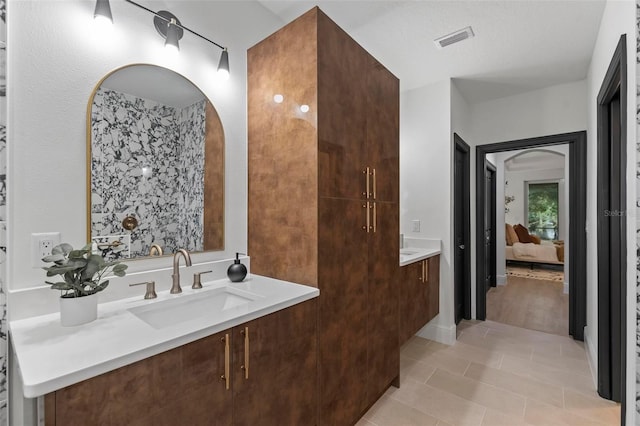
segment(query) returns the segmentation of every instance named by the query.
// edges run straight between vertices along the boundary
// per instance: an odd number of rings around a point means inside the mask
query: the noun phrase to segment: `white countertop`
[[[440,254],[441,250],[438,248],[430,248],[408,247],[400,249],[400,266],[405,266],[428,258]]]
[[[185,286],[182,294],[172,295],[167,291],[158,293],[158,299],[143,300],[144,287],[138,297],[100,304],[98,308],[98,319],[90,323],[74,327],[61,327],[58,313],[9,322],[9,327],[13,345],[22,377],[24,397],[30,398],[37,397],[185,344],[313,298],[319,296],[319,289],[251,274],[244,282],[232,283],[227,279],[203,283],[203,289],[195,290]],[[212,311],[191,320],[177,322],[170,326],[158,329],[153,327],[128,310],[132,308],[218,289],[225,286],[259,295],[260,297],[244,305],[222,311]]]

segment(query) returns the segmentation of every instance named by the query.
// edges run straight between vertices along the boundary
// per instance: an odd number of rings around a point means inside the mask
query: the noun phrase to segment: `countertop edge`
[[[427,249],[415,248],[411,247],[406,249],[416,250],[421,252],[409,257],[405,260],[399,263],[400,267],[406,266],[431,257],[441,254],[441,250],[437,249]]]

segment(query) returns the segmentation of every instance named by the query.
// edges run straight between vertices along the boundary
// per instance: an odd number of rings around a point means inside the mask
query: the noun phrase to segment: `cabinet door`
[[[149,426],[185,424],[226,426],[231,424],[231,404],[232,392],[226,389],[220,378],[224,373],[225,355],[223,338],[226,333],[219,333],[186,345],[67,387],[47,395],[46,426],[96,425],[115,426],[124,425]]]
[[[415,262],[401,268],[399,287],[399,296],[400,300],[399,304],[400,344],[404,344],[419,330],[421,321],[428,306],[427,298],[427,291],[425,291],[425,284],[422,279],[423,269],[423,262]]]
[[[368,261],[367,232],[361,228],[366,224],[366,204],[361,201],[329,198],[320,198],[319,203],[319,244],[318,269],[320,294],[318,323],[319,341],[319,425],[341,425],[354,424],[367,407],[366,393],[367,373],[367,292]]]
[[[372,176],[372,192],[375,188],[375,199],[379,201],[399,202],[399,80],[377,61],[370,56],[366,77],[367,83],[367,124],[366,128],[367,150],[367,165],[375,169],[375,176]]]
[[[367,337],[368,341],[368,400],[370,404],[375,402],[399,374],[398,288],[397,281],[400,270],[399,263],[399,209],[397,203],[383,203],[375,202],[371,214],[371,220],[373,224],[373,228],[369,234],[368,257],[369,274],[368,285],[368,299],[367,303],[368,319]]]
[[[427,260],[428,264],[428,297],[428,306],[426,320],[427,322],[434,318],[439,312],[439,288],[440,284],[439,280],[440,272],[440,255],[431,257]]]
[[[276,426],[315,425],[317,416],[317,300],[310,300],[233,328],[233,387],[234,391],[233,410],[233,425],[255,425]]]
[[[318,57],[317,62],[318,93],[318,168],[318,190],[321,197],[360,198],[365,190],[366,177],[362,172],[366,167],[365,129],[366,125],[366,74],[368,54],[351,37],[320,11],[318,11]]]

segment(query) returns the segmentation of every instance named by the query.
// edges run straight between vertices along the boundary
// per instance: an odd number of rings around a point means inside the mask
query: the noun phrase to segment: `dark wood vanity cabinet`
[[[399,375],[398,310],[397,277],[399,273],[399,81],[321,11],[316,7],[248,50],[248,158],[249,166],[248,243],[252,272],[320,288],[318,322],[318,372],[319,382],[318,425],[350,425],[355,423]],[[298,107],[303,104],[310,106],[308,113],[302,113]],[[281,103],[274,102],[274,94],[281,94],[284,99]]]
[[[310,300],[241,325],[51,393],[45,396],[45,426],[99,425],[110,426],[132,425],[151,426],[200,425],[204,426],[249,425],[299,425],[316,416],[316,327],[317,301]]]
[[[440,256],[438,255],[402,267],[400,275],[400,309],[399,322],[400,344],[404,344],[439,313],[439,272]]]

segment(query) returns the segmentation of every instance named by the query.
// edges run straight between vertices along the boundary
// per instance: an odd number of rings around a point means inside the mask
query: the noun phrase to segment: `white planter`
[[[97,307],[98,295],[94,293],[93,295],[73,298],[60,298],[60,311],[61,325],[66,327],[71,326],[75,326],[91,322],[97,318]]]

